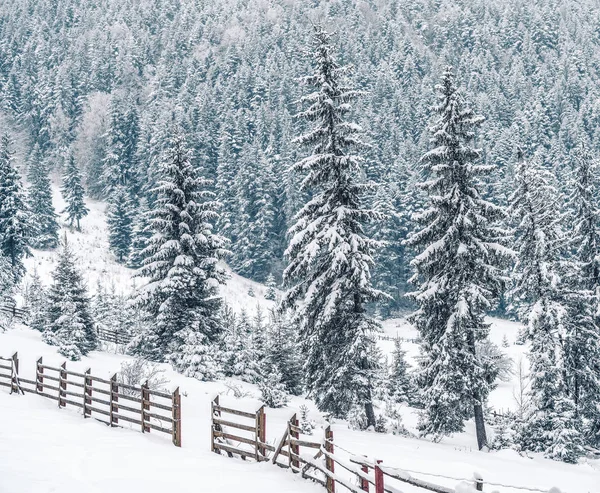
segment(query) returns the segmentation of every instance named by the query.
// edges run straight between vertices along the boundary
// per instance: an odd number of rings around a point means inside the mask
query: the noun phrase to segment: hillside
[[[252,411],[260,405],[256,386],[237,382],[251,396],[238,400],[229,394],[224,381],[206,383],[180,376],[164,365],[168,388],[179,386],[183,395],[182,406],[183,445],[181,449],[173,448],[169,437],[157,434],[143,435],[126,424],[124,429],[110,429],[95,420],[84,420],[79,412],[70,407],[58,410],[55,402],[30,394],[24,396],[10,395],[4,387],[0,388],[0,456],[0,493],[99,492],[109,489],[117,493],[135,491],[163,493],[171,488],[175,491],[217,493],[261,493],[267,491],[294,493],[323,492],[322,488],[267,463],[255,464],[212,454],[209,450],[210,402],[216,394],[221,394],[221,404]],[[543,459],[533,454],[522,456],[511,450],[485,453],[474,450],[473,425],[468,423],[467,432],[436,443],[426,440],[350,430],[344,421],[335,421],[332,427],[339,454],[348,459],[347,450],[383,460],[385,464],[415,472],[413,476],[451,487],[457,484],[457,480],[419,474],[424,472],[454,478],[470,479],[476,471],[488,482],[522,486],[548,491],[553,486],[558,486],[563,493],[599,493],[600,462],[583,460],[581,464],[574,466]],[[41,342],[39,333],[22,327],[0,334],[0,355],[7,356],[18,350],[23,378],[34,378],[35,361],[42,355],[46,364],[58,366],[64,359],[53,348]],[[310,407],[310,417],[318,421],[314,436],[319,441],[325,422],[311,402],[295,397],[284,409],[267,409],[267,442],[274,444],[280,438],[287,419],[304,404]],[[77,372],[91,367],[95,376],[106,377],[119,370],[121,362],[132,358],[104,352],[94,352],[79,362],[68,362],[67,367]],[[502,338],[511,325],[495,319],[491,336]],[[405,408],[403,412],[404,425],[413,433],[416,420],[412,411]],[[492,396],[501,408],[511,407],[511,401],[504,398],[504,391]],[[520,493],[517,489],[487,486],[485,490],[503,493]],[[407,493],[424,493],[407,485],[398,484],[399,491]]]
[[[88,288],[91,294],[95,293],[98,281],[101,281],[106,289],[114,286],[117,294],[130,294],[136,287],[141,285],[142,280],[133,277],[134,271],[116,262],[113,254],[109,253],[105,210],[107,206],[105,202],[86,198],[86,204],[91,212],[82,220],[81,233],[61,221],[61,237],[66,236],[76,255],[77,266],[82,272]],[[275,304],[263,298],[267,289],[261,284],[242,277],[227,268],[229,275],[228,284],[220,286],[220,291],[226,303],[237,313],[243,310],[253,314],[259,305],[265,313]],[[51,274],[55,266],[56,251],[34,250],[31,257],[25,259],[28,275],[24,280],[26,285],[35,268],[47,286],[51,281]],[[57,183],[53,187],[53,205],[57,211],[63,211],[65,204],[59,187]],[[247,295],[251,288],[256,293],[254,297]]]

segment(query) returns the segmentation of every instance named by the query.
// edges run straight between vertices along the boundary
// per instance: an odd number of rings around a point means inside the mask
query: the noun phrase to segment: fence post
[[[359,478],[360,488],[364,491],[368,492],[369,490],[369,481],[363,478]],[[368,474],[369,470],[367,466],[363,465],[362,467],[361,465],[361,471],[365,473],[366,474]],[[364,455],[365,459],[366,461],[366,455],[365,457]]]
[[[15,352],[12,357],[12,362],[14,374],[12,375],[11,376],[11,393],[15,391],[18,393],[19,391],[18,379],[19,367],[18,353],[16,352]]]
[[[174,445],[181,448],[181,399],[179,387],[173,392],[172,399],[172,409],[173,426],[172,430],[173,440]]]
[[[266,414],[264,409],[264,405],[263,405],[260,410],[260,437],[259,437],[262,444],[266,443]],[[267,451],[264,445],[261,448],[262,455],[266,458]]]
[[[334,454],[333,433],[329,424],[325,430],[325,451],[329,454]],[[335,493],[335,482],[334,478],[328,475],[326,479],[326,485],[328,493]],[[326,469],[333,474],[335,469],[334,464],[334,460],[327,455],[326,458]]]
[[[118,418],[114,414],[115,411],[118,411],[118,391],[117,374],[115,374],[111,377],[110,390],[110,426],[114,426],[114,425],[118,424]]]
[[[37,360],[36,367],[36,392],[41,393],[43,392],[43,368],[42,357],[41,357]]]
[[[288,428],[290,439],[289,450],[290,452],[289,457],[289,461],[290,467],[294,473],[296,472],[300,465],[298,459],[292,456],[292,454],[299,455],[299,446],[292,444],[291,439],[299,439],[299,433],[293,428],[298,426],[298,421],[297,416],[298,415],[294,414],[288,423]]]
[[[475,472],[474,475],[474,479],[476,491],[483,491],[483,477],[477,472]]]
[[[62,393],[67,389],[67,387],[66,360],[60,367],[61,369],[59,372],[59,381],[58,404],[59,408],[62,407],[66,407],[66,401],[65,403],[62,398],[64,394],[65,398],[67,395]]]
[[[84,381],[84,386],[83,397],[84,395],[83,404],[83,414],[84,418],[91,416],[91,409],[88,409],[88,405],[91,406],[93,401],[91,400],[92,394],[92,383],[90,377],[87,376],[91,374],[91,368],[89,368],[83,373],[85,374]]]
[[[258,463],[261,459],[261,456],[266,458],[266,452],[264,448],[265,447],[260,444],[265,442],[264,423],[263,423],[265,414],[264,405],[256,411],[255,426],[255,458]]]
[[[142,433],[149,432],[151,431],[150,427],[146,425],[146,411],[150,411],[150,397],[149,393],[148,380],[146,380],[141,386],[141,429]]]
[[[217,410],[215,410],[215,406],[219,406],[219,395],[217,395],[211,403],[211,451],[215,453],[219,453],[219,451],[214,447],[215,439],[216,424],[215,425],[214,421],[215,416],[220,417],[220,412]]]
[[[384,479],[383,472],[379,466],[379,465],[382,461],[381,460],[377,460],[376,459],[374,468],[375,476],[375,493],[384,493]]]

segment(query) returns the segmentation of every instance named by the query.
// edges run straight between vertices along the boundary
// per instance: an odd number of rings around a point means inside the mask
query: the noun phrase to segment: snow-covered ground
[[[30,394],[24,396],[10,395],[6,389],[0,387],[0,493],[14,493],[134,491],[156,492],[173,491],[201,491],[209,493],[300,492],[323,491],[321,487],[267,463],[256,464],[219,456],[209,451],[210,401],[220,393],[222,404],[253,411],[259,407],[258,390],[252,385],[238,382],[250,395],[239,400],[230,395],[224,382],[205,383],[176,374],[164,365],[170,387],[179,386],[182,392],[182,428],[183,446],[180,450],[172,445],[169,436],[156,433],[142,434],[136,429],[111,429],[94,420],[84,420],[79,409],[58,409],[54,401]],[[350,430],[344,421],[333,423],[334,440],[339,446],[335,453],[347,460],[349,453],[381,459],[385,465],[413,471],[415,477],[452,487],[462,478],[470,479],[476,471],[488,482],[523,486],[545,490],[558,485],[563,493],[600,493],[600,463],[586,460],[575,466],[535,457],[524,457],[512,451],[478,452],[473,447],[475,442],[473,426],[469,422],[466,432],[437,443],[426,440]],[[36,359],[43,355],[45,364],[56,365],[64,360],[53,348],[43,343],[38,332],[22,327],[0,334],[0,355],[7,356],[18,350],[22,377],[33,379]],[[320,440],[325,421],[317,414],[313,402],[294,397],[286,409],[267,409],[267,440],[274,444],[282,435],[287,420],[303,404],[309,405],[310,416],[317,421],[316,439]],[[94,352],[79,362],[68,363],[68,368],[79,372],[91,367],[94,375],[108,377],[119,370],[121,362],[131,358],[106,352]],[[407,410],[404,414],[405,426],[414,433],[415,416]],[[485,492],[516,493],[520,491],[511,488],[486,486]],[[424,493],[405,484],[396,484],[403,493]],[[506,329],[511,325],[494,320],[493,332]],[[422,473],[431,473],[452,478],[432,477]]]
[[[323,491],[321,487],[269,464],[255,464],[219,456],[209,452],[210,402],[217,393],[225,405],[253,411],[259,407],[259,392],[253,385],[237,382],[250,396],[237,400],[229,394],[226,382],[204,383],[178,375],[165,365],[166,375],[172,387],[179,386],[182,392],[183,448],[175,448],[167,435],[143,434],[133,429],[111,429],[94,420],[84,420],[79,410],[57,408],[55,401],[29,394],[22,396],[11,395],[0,387],[0,493],[91,492],[131,492],[200,491],[208,493],[300,492]],[[466,432],[436,443],[426,440],[350,430],[345,422],[335,422],[332,427],[337,445],[336,454],[347,459],[350,453],[383,460],[385,465],[412,471],[416,477],[453,488],[461,478],[470,479],[476,470],[486,482],[515,485],[546,490],[558,485],[563,493],[600,493],[600,462],[585,460],[574,466],[535,457],[524,457],[512,451],[482,453],[475,450],[474,425],[468,422]],[[78,264],[92,294],[99,278],[107,288],[114,284],[117,293],[129,293],[140,280],[132,280],[133,271],[117,264],[108,250],[104,203],[88,200],[90,214],[82,220],[82,233],[64,228],[78,257]],[[42,355],[46,364],[60,364],[64,359],[42,341],[39,334],[21,326],[0,335],[0,357],[19,351],[22,377],[33,379],[36,360]],[[274,305],[264,298],[266,287],[232,273],[230,280],[221,290],[224,299],[236,311],[254,312],[259,304],[265,312]],[[289,418],[303,404],[309,406],[311,418],[317,421],[316,439],[320,440],[325,421],[318,413],[313,403],[301,398],[293,398],[286,409],[268,409],[267,436],[270,444],[279,440]],[[107,352],[94,352],[80,362],[67,364],[70,369],[82,371],[90,367],[95,376],[109,377],[120,369],[121,362],[131,358]],[[505,336],[510,344],[504,350],[517,364],[521,359],[526,364],[525,347],[514,345],[520,324],[492,318],[491,340],[500,346]],[[518,380],[515,376],[510,382],[502,382],[489,398],[489,405],[499,411],[516,408],[515,393],[518,389]],[[30,275],[36,267],[45,283],[50,283],[57,253],[34,251],[34,256],[26,261]],[[385,335],[417,338],[416,330],[403,319],[384,320]],[[416,434],[417,414],[405,407],[401,412],[405,428]],[[413,366],[418,355],[418,344],[404,342],[408,360]],[[516,493],[523,490],[487,485],[483,490]],[[405,493],[424,493],[408,485],[401,483],[392,486]],[[378,343],[385,354],[391,354],[394,342],[383,340]],[[56,186],[54,200],[58,212],[65,206]],[[247,295],[251,287],[255,297]]]
[[[81,233],[70,227],[61,220],[61,239],[66,233],[68,241],[77,257],[76,261],[91,294],[95,292],[98,280],[102,282],[107,290],[114,286],[116,294],[124,294],[132,292],[143,280],[133,277],[134,271],[115,262],[115,256],[109,252],[107,227],[105,217],[106,203],[86,198],[86,204],[90,211],[88,215],[81,220]],[[254,313],[259,305],[265,314],[274,306],[273,301],[265,300],[266,286],[244,278],[232,272],[227,268],[231,277],[226,285],[221,286],[221,294],[229,306],[237,313],[243,311]],[[49,284],[55,267],[57,251],[32,250],[33,255],[25,260],[29,277],[36,269],[45,284]],[[60,213],[66,205],[60,193],[58,183],[53,188],[53,203],[56,211]],[[254,296],[248,294],[252,288]]]

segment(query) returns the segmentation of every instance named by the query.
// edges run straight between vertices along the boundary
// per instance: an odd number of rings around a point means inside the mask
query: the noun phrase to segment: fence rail
[[[109,342],[121,345],[126,345],[130,343],[132,339],[131,335],[125,332],[117,330],[112,330],[99,328],[97,330],[98,338],[103,341]]]
[[[16,305],[4,304],[0,304],[0,313],[22,320],[24,320],[28,314],[28,310],[21,308],[17,308]]]
[[[394,485],[395,480],[424,491],[436,493],[454,493],[455,489],[440,485],[412,476],[411,471],[385,466],[381,460],[373,460],[363,456],[356,455],[336,445],[331,427],[325,428],[322,440],[317,442],[303,436],[296,414],[291,417],[287,424],[286,429],[277,446],[273,447],[265,443],[266,415],[262,406],[255,414],[220,406],[218,396],[211,404],[212,417],[211,450],[217,453],[225,453],[230,457],[241,456],[243,460],[253,456],[257,461],[269,460],[274,464],[298,474],[323,486],[328,493],[335,493],[337,484],[353,493],[360,493],[372,491],[376,493],[399,493],[399,489]],[[483,491],[484,481],[480,475],[475,474],[472,479],[445,478],[470,483],[475,491]],[[234,418],[222,419],[223,412],[244,419],[255,419],[255,426],[229,420]],[[487,482],[491,486],[499,486],[517,490],[543,492],[548,491],[510,485],[503,485]],[[222,427],[238,429],[253,433],[253,437],[240,437],[237,431],[232,432]],[[345,460],[335,452],[337,447],[349,454],[349,458]],[[254,446],[254,450],[240,448],[242,444]],[[417,474],[441,477],[445,476],[421,472]],[[551,493],[561,493],[557,488],[552,488]],[[351,476],[340,474],[340,470],[346,471]],[[310,449],[306,453],[301,449]],[[269,459],[269,452],[273,452]]]
[[[35,380],[19,377],[19,354],[15,353],[11,358],[0,357],[0,386],[10,387],[12,392],[31,393],[57,401],[59,409],[71,406],[81,409],[84,418],[92,417],[112,427],[119,426],[119,420],[138,425],[142,433],[148,433],[152,430],[171,435],[173,444],[181,447],[181,396],[178,387],[172,394],[150,389],[147,381],[140,386],[133,386],[118,381],[118,374],[114,374],[109,380],[92,375],[91,368],[82,373],[68,370],[65,362],[58,367],[43,364],[43,358],[38,359],[36,363]],[[158,410],[166,411],[170,414],[161,414]],[[10,374],[3,373],[3,370],[10,370]],[[11,364],[2,364],[6,361]]]

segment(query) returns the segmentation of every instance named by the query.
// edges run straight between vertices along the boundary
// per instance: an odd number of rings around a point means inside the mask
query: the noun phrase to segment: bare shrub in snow
[[[227,380],[224,384],[227,389],[226,396],[231,394],[237,399],[245,398],[251,396],[251,392],[245,391],[241,385],[234,382],[235,381]]]
[[[117,381],[120,383],[133,386],[139,386],[147,381],[149,389],[158,390],[162,389],[170,382],[164,375],[165,371],[156,364],[140,358],[137,358],[131,361],[124,361],[121,365],[121,369],[117,376]],[[123,393],[130,395],[139,393],[133,390],[124,388]]]

